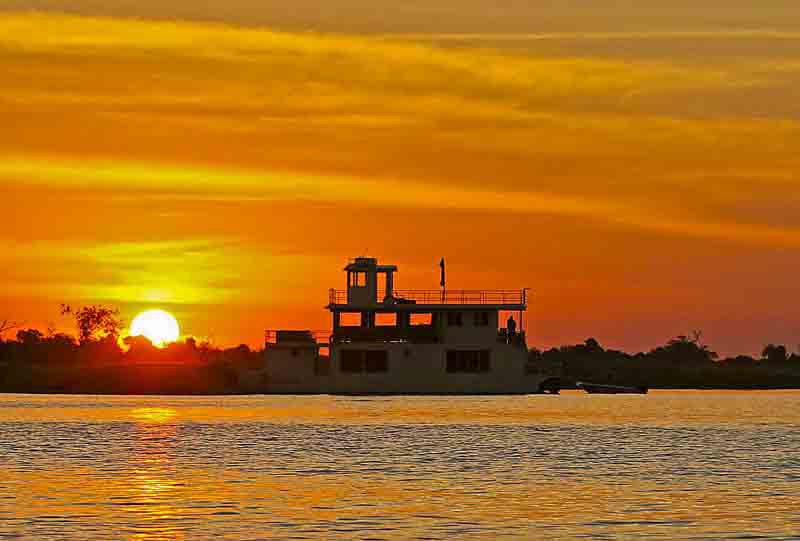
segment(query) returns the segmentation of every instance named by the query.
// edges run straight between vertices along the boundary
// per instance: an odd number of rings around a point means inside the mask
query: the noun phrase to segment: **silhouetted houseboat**
[[[344,269],[347,275],[347,290],[330,290],[327,308],[332,313],[332,331],[325,333],[289,330],[267,331],[263,375],[264,391],[282,393],[389,394],[517,394],[541,392],[540,386],[547,376],[529,368],[525,331],[516,329],[516,321],[522,329],[522,319],[527,307],[526,290],[400,291],[394,288],[395,265],[380,265],[375,258],[360,257],[351,261]],[[502,312],[513,314],[506,326],[501,327]]]

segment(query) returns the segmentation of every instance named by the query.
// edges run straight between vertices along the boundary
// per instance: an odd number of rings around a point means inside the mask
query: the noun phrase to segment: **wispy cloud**
[[[65,105],[90,98],[111,106],[127,103],[223,106],[249,108],[276,106],[285,111],[295,107],[308,111],[337,107],[396,107],[403,111],[414,108],[409,98],[429,98],[419,113],[451,113],[456,105],[468,116],[467,103],[450,104],[450,98],[470,99],[478,110],[488,107],[527,110],[546,103],[549,108],[565,109],[599,100],[596,106],[611,106],[620,95],[660,93],[748,84],[742,73],[733,74],[720,69],[697,70],[663,62],[638,62],[589,59],[535,59],[488,50],[446,50],[411,42],[397,42],[374,38],[302,33],[284,33],[211,24],[171,22],[153,22],[31,14],[0,16],[0,41],[6,58],[22,55],[28,68],[44,59],[49,71],[27,79],[32,102],[53,100]],[[103,77],[86,79],[69,75],[92,72]],[[42,87],[35,83],[60,83],[61,87]]]
[[[264,172],[171,166],[155,163],[65,161],[0,157],[0,179],[23,179],[27,182],[64,186],[109,193],[134,193],[164,198],[241,201],[246,200],[310,202],[381,208],[431,209],[507,213],[541,214],[589,219],[616,225],[690,236],[753,243],[793,246],[800,246],[800,228],[741,224],[735,222],[701,221],[665,216],[645,206],[636,206],[613,199],[571,197],[548,193],[481,189],[476,187],[434,185],[402,181],[377,180],[351,177],[318,176],[276,172]]]

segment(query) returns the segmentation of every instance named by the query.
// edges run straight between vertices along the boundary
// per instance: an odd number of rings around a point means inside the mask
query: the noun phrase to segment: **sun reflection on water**
[[[174,419],[177,414],[175,409],[163,407],[142,407],[140,408],[136,408],[131,411],[131,416],[139,422],[156,423],[165,423]]]
[[[178,426],[170,421],[176,420],[177,413],[176,409],[165,407],[142,407],[131,410],[131,416],[136,420],[132,453],[134,455],[135,467],[128,473],[126,485],[128,489],[125,495],[128,505],[124,507],[131,515],[129,522],[132,533],[130,539],[141,541],[168,541],[184,539],[184,533],[176,521],[181,512],[175,505],[187,495],[182,493],[185,484],[177,479],[177,469],[172,456],[178,443]]]

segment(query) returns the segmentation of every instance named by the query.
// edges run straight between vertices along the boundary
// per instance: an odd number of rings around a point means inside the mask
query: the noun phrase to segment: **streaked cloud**
[[[413,43],[309,33],[297,34],[196,23],[155,22],[29,14],[0,17],[0,42],[6,55],[46,55],[49,72],[38,76],[65,84],[65,88],[39,88],[27,95],[12,96],[15,101],[26,97],[34,103],[53,101],[66,106],[93,97],[111,106],[128,102],[201,106],[207,103],[221,105],[227,100],[237,108],[302,105],[307,110],[337,106],[384,104],[387,97],[396,98],[385,105],[409,109],[408,96],[457,98],[525,110],[537,99],[564,98],[566,107],[576,99],[604,98],[651,91],[664,92],[749,82],[720,70],[695,71],[666,63],[637,63],[579,59],[530,59],[487,51],[453,51]],[[67,77],[70,70],[99,69],[103,80],[84,80]],[[440,99],[437,105],[444,113],[465,105]],[[198,79],[190,94],[173,90],[187,91],[185,75],[190,73]],[[208,73],[194,62],[202,62],[218,71]],[[122,68],[129,77],[119,79],[116,72]],[[151,77],[136,77],[140,72],[151,73]],[[80,59],[80,65],[71,64],[69,59]],[[171,66],[162,71],[160,65]]]
[[[72,162],[0,157],[0,179],[64,186],[110,193],[133,193],[180,199],[293,201],[376,207],[404,207],[412,209],[462,210],[502,213],[534,213],[585,218],[626,226],[689,236],[753,243],[800,246],[800,227],[792,228],[718,222],[698,222],[660,217],[651,209],[639,208],[611,199],[574,198],[545,193],[496,191],[467,187],[432,186],[420,183],[327,176],[323,177],[276,172],[237,171],[190,167],[184,168],[153,163],[100,162]]]

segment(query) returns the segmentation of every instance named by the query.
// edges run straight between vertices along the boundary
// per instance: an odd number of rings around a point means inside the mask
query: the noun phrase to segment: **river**
[[[330,396],[144,397],[37,395],[0,395],[0,538],[167,540],[224,539],[308,539],[631,538],[691,539],[800,537],[800,392],[655,391],[648,395],[591,396],[578,393],[521,397],[334,397]]]

